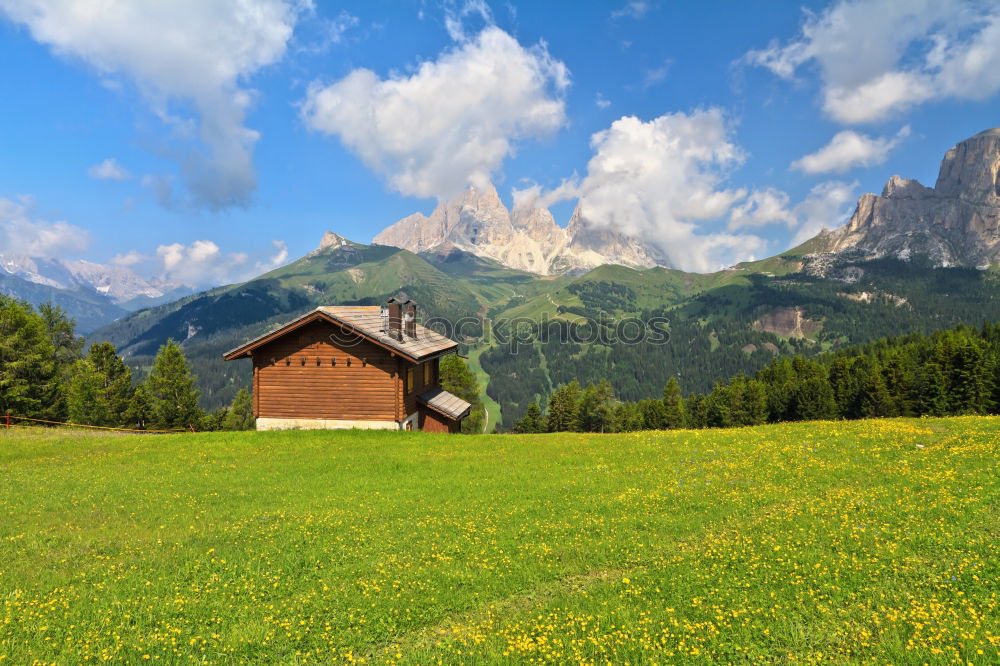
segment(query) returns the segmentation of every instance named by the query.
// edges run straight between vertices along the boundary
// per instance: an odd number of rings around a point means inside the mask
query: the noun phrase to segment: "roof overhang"
[[[467,416],[471,411],[471,405],[465,401],[442,389],[438,388],[417,396],[417,400],[419,404],[445,417],[450,420],[459,421]],[[453,411],[445,409],[440,406],[435,404],[434,398],[441,394],[445,394],[449,398],[462,402],[466,406],[459,411]],[[428,392],[436,394],[431,399],[427,399]]]
[[[386,344],[359,328],[320,309],[316,309],[307,313],[277,329],[254,339],[225,353],[223,359],[228,361],[251,357],[254,350],[295,330],[316,321],[324,321],[336,325],[361,337],[385,349],[394,355],[411,362],[416,363],[439,357],[451,353],[458,347],[458,343],[446,348],[422,355],[416,356],[405,351]]]

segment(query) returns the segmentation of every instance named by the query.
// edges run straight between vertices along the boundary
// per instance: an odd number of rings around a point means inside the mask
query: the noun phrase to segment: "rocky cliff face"
[[[375,236],[374,243],[399,247],[415,252],[437,251],[443,248],[456,248],[497,261],[509,267],[545,275],[556,273],[579,272],[604,264],[619,264],[636,267],[646,267],[662,264],[662,257],[637,240],[612,231],[596,229],[587,224],[578,207],[566,229],[559,226],[547,209],[521,205],[510,212],[500,200],[494,187],[483,189],[470,188],[451,201],[439,204],[429,217],[418,213],[402,219]]]
[[[959,143],[945,154],[935,187],[928,188],[913,180],[892,176],[880,195],[866,194],[860,198],[854,214],[848,224],[832,232],[825,232],[818,239],[822,251],[811,257],[814,269],[829,265],[831,259],[840,256],[855,258],[873,258],[893,256],[905,259],[917,254],[928,256],[937,266],[983,266],[1000,261],[1000,128],[985,131]]]

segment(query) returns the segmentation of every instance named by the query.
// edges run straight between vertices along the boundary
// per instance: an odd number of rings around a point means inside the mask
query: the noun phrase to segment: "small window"
[[[432,366],[431,362],[425,362],[423,365],[423,382],[425,386],[429,386],[433,383],[432,372]]]
[[[415,381],[414,383],[415,376],[414,369],[412,366],[407,369],[406,378],[406,384],[405,391],[408,392],[415,390]]]

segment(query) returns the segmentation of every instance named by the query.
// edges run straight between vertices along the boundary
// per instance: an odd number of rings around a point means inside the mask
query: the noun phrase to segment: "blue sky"
[[[845,219],[860,192],[877,191],[896,172],[932,186],[942,153],[958,141],[1000,123],[1000,2],[857,2],[385,2],[308,3],[279,0],[154,3],[110,2],[99,15],[89,5],[40,0],[0,0],[0,79],[6,92],[0,111],[0,239],[4,252],[116,262],[147,276],[162,276],[203,286],[246,277],[312,250],[327,228],[364,243],[385,226],[412,212],[430,213],[437,201],[472,183],[494,182],[507,205],[517,196],[549,206],[562,225],[578,203],[595,224],[621,228],[663,246],[682,268],[707,271],[741,259],[766,257]]]

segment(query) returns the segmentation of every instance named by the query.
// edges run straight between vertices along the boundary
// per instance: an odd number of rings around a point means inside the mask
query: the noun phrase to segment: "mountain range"
[[[457,249],[496,261],[510,268],[544,275],[561,274],[581,274],[600,265],[611,264],[639,267],[666,265],[665,257],[653,247],[636,238],[595,226],[586,219],[578,205],[566,227],[559,227],[549,209],[529,205],[515,206],[511,212],[501,201],[495,188],[491,185],[483,189],[469,188],[456,198],[438,205],[429,217],[416,213],[396,222],[375,236],[373,243],[398,247],[417,254],[427,252],[445,253]]]
[[[104,265],[80,260],[69,260],[0,253],[0,293],[19,298],[36,305],[48,301],[58,304],[77,320],[78,328],[86,334],[130,312],[173,300],[194,291],[191,287],[164,280],[145,280],[126,267]]]
[[[708,274],[688,273],[660,265],[662,260],[631,237],[595,233],[578,212],[563,230],[544,209],[506,210],[493,189],[469,190],[427,216],[413,215],[390,226],[368,246],[328,231],[315,251],[292,263],[244,283],[217,288],[127,315],[90,337],[113,342],[141,377],[158,347],[171,337],[181,342],[198,371],[205,407],[225,405],[251,375],[240,363],[223,363],[221,352],[319,304],[376,304],[401,293],[419,302],[422,314],[467,320],[466,327],[455,334],[488,395],[491,420],[509,426],[534,399],[545,399],[559,382],[610,380],[621,398],[632,400],[658,395],[668,377],[678,377],[685,391],[708,390],[714,382],[764,367],[775,354],[821,352],[882,337],[994,320],[1000,312],[1000,273],[997,269],[1000,226],[1000,130],[991,130],[961,142],[946,154],[934,188],[895,176],[880,195],[863,195],[849,223],[779,255]],[[534,339],[515,345],[501,344],[497,335],[510,320],[551,321],[564,328],[581,323],[656,317],[669,320],[669,344]]]

